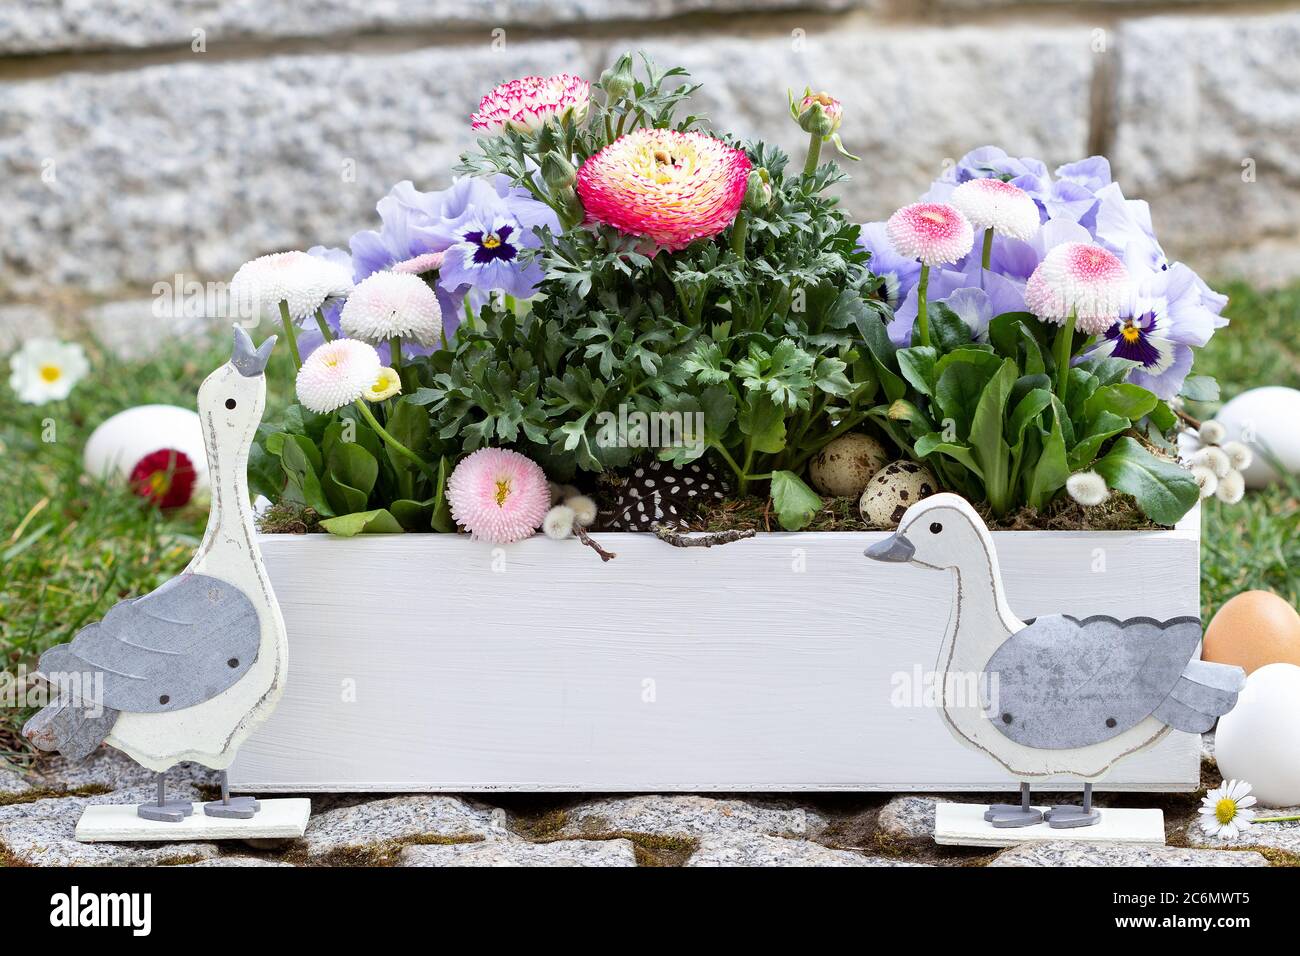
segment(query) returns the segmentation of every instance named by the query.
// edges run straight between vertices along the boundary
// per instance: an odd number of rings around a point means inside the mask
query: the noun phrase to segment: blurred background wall
[[[698,103],[716,126],[771,139],[800,156],[805,140],[786,114],[786,89],[825,89],[845,102],[844,144],[862,158],[844,195],[851,214],[863,221],[880,218],[917,195],[948,163],[972,147],[991,143],[1056,164],[1097,152],[1108,155],[1127,196],[1150,199],[1158,233],[1169,251],[1213,278],[1241,275],[1267,284],[1300,274],[1300,3],[949,0],[264,0],[3,0],[0,14],[0,341],[73,317],[85,319],[110,341],[138,341],[152,319],[147,305],[154,282],[227,279],[241,262],[257,254],[320,243],[344,246],[352,231],[375,226],[374,203],[396,181],[410,177],[422,189],[446,186],[458,152],[470,144],[467,116],[495,82],[525,74],[569,70],[593,79],[619,51],[644,47],[663,64],[684,64],[705,86]]]

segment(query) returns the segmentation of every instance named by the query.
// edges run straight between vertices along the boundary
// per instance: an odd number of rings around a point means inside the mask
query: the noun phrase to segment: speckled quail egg
[[[859,433],[849,433],[834,439],[812,458],[808,471],[810,479],[817,492],[834,497],[859,497],[874,474],[888,462],[888,455],[880,442],[870,436]]]
[[[862,518],[872,526],[894,528],[906,511],[912,504],[935,493],[938,489],[935,478],[925,466],[916,462],[903,460],[887,464],[871,478],[861,496],[859,506]]]

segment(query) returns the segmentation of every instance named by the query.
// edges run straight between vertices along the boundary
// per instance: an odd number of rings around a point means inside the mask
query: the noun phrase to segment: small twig
[[[607,562],[617,557],[617,554],[604,548],[589,535],[585,529],[579,527],[575,524],[573,530],[574,536],[585,545],[596,551],[600,556],[603,562]]]
[[[1174,408],[1172,409],[1179,418],[1194,429],[1199,431],[1203,423],[1180,409]]]
[[[650,528],[658,538],[673,546],[682,548],[693,547],[711,547],[753,537],[757,534],[754,529],[738,529],[719,532],[709,532],[698,534],[685,534],[663,524],[656,523]]]

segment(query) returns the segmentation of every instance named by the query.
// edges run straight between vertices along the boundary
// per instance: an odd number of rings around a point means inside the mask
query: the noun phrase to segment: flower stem
[[[809,148],[803,171],[805,175],[809,175],[815,172],[819,164],[822,141],[821,137],[818,133],[814,132],[810,134]]]
[[[282,300],[279,303],[279,309],[291,356],[296,370],[301,369],[302,362],[296,339],[294,326],[289,314],[286,301]]]
[[[1076,319],[1076,313],[1072,310],[1065,324],[1058,334],[1055,346],[1057,369],[1057,393],[1063,405],[1067,395],[1068,377]]]
[[[737,216],[734,223],[730,239],[731,250],[737,255],[743,258],[745,251],[748,228],[748,215],[742,210]]]
[[[1257,817],[1253,819],[1253,823],[1291,822],[1300,821],[1300,815],[1285,815],[1287,816],[1267,817]]]
[[[982,269],[987,272],[990,269],[991,255],[994,233],[992,228],[988,228],[985,232],[982,249]]]
[[[918,310],[917,317],[920,341],[921,346],[930,346],[930,340],[927,307],[927,294],[929,274],[929,265],[922,263],[917,290],[918,294],[917,303]]]
[[[438,474],[432,467],[412,451],[396,439],[380,425],[363,399],[358,399],[354,403],[363,417],[374,431],[396,452],[411,461],[437,485],[438,481]]]
[[[325,341],[328,342],[333,340],[333,335],[326,321],[322,310],[318,308],[315,313],[317,323]]]
[[[393,369],[400,372],[402,363],[401,344],[401,340],[400,336],[393,336],[389,338],[390,358],[390,364]]]

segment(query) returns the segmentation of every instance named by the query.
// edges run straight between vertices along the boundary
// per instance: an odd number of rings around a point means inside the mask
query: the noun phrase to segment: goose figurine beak
[[[864,553],[866,557],[879,561],[900,563],[910,561],[915,552],[915,547],[907,537],[900,533],[895,533],[889,537],[870,546]]]

